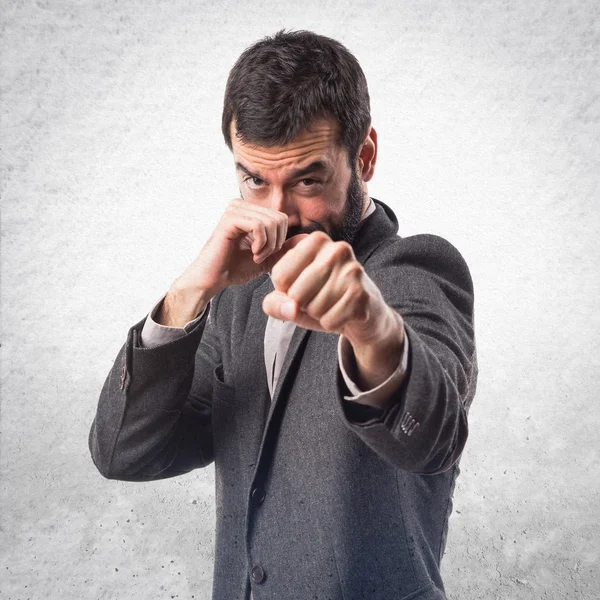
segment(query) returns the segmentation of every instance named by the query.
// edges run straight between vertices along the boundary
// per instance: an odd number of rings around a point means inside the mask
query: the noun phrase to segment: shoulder
[[[369,258],[364,268],[374,280],[384,287],[403,288],[408,294],[410,290],[421,295],[429,295],[434,289],[448,293],[457,292],[473,299],[473,282],[470,270],[463,256],[456,246],[441,236],[426,233],[405,237],[393,236],[385,240]]]
[[[390,263],[400,265],[410,265],[426,269],[439,270],[456,270],[469,273],[468,265],[458,248],[449,241],[439,235],[423,233],[407,237],[393,236],[384,241],[370,258],[369,263],[379,266]]]

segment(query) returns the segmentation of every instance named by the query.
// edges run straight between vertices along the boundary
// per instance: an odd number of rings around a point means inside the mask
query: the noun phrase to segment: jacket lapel
[[[388,238],[396,234],[398,230],[398,221],[392,209],[380,201],[373,198],[376,205],[376,210],[361,223],[352,246],[356,257],[359,262],[364,265],[373,252]]]
[[[244,404],[247,408],[249,417],[251,412],[256,416],[256,403],[260,402],[262,423],[264,427],[255,429],[257,437],[253,442],[257,447],[256,462],[249,465],[253,468],[252,486],[260,471],[268,469],[269,460],[262,460],[275,445],[278,433],[278,424],[281,420],[288,395],[286,391],[293,380],[292,374],[296,369],[311,331],[300,327],[296,327],[286,354],[279,379],[270,402],[264,356],[264,335],[268,316],[262,311],[262,303],[266,295],[274,289],[270,277],[265,276],[265,281],[259,284],[253,292],[248,314],[242,356],[246,358],[240,372],[241,380],[239,388],[244,390]],[[398,222],[392,210],[384,204],[374,199],[377,209],[362,222],[352,246],[356,257],[363,265],[382,242],[397,232]]]
[[[269,275],[264,275],[264,281],[257,286],[254,290],[248,306],[245,331],[242,337],[242,346],[239,350],[242,358],[238,374],[239,378],[235,390],[240,390],[242,406],[246,407],[247,414],[251,413],[256,415],[257,403],[263,426],[266,420],[269,409],[270,402],[264,356],[265,350],[263,342],[266,325],[268,317],[262,309],[262,303],[266,295],[274,289]],[[256,440],[257,448],[260,443],[260,439]]]

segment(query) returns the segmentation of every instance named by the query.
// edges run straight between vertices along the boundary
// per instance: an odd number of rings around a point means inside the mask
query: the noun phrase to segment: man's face
[[[326,232],[334,241],[344,240],[350,243],[353,239],[364,209],[366,197],[356,166],[352,169],[348,166],[347,153],[337,142],[337,124],[334,119],[317,121],[290,143],[284,146],[272,147],[260,147],[244,143],[235,135],[235,122],[231,124],[233,152],[241,197],[246,201],[288,214],[288,238],[301,233],[309,233],[319,230]]]

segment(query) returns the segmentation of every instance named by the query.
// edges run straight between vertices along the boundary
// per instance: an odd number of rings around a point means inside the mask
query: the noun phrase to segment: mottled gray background
[[[237,194],[231,157],[220,136],[221,103],[228,69],[247,45],[280,28],[307,28],[340,39],[357,55],[368,77],[381,152],[371,194],[391,205],[399,216],[401,236],[430,231],[451,240],[468,260],[475,283],[480,379],[452,515],[444,572],[450,599],[590,599],[599,597],[599,316],[599,86],[600,14],[598,1],[308,1],[54,1],[2,2],[2,126],[1,553],[0,596],[4,599],[210,599],[214,539],[214,468],[159,483],[135,484],[106,481],[95,471],[87,450],[87,435],[100,389],[129,327],[142,318],[202,247],[228,200]]]

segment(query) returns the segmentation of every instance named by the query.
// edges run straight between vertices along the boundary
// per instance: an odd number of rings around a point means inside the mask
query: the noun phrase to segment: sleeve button
[[[264,572],[263,568],[257,565],[252,568],[251,574],[252,580],[256,583],[262,583],[264,580],[266,576],[265,572]]]

